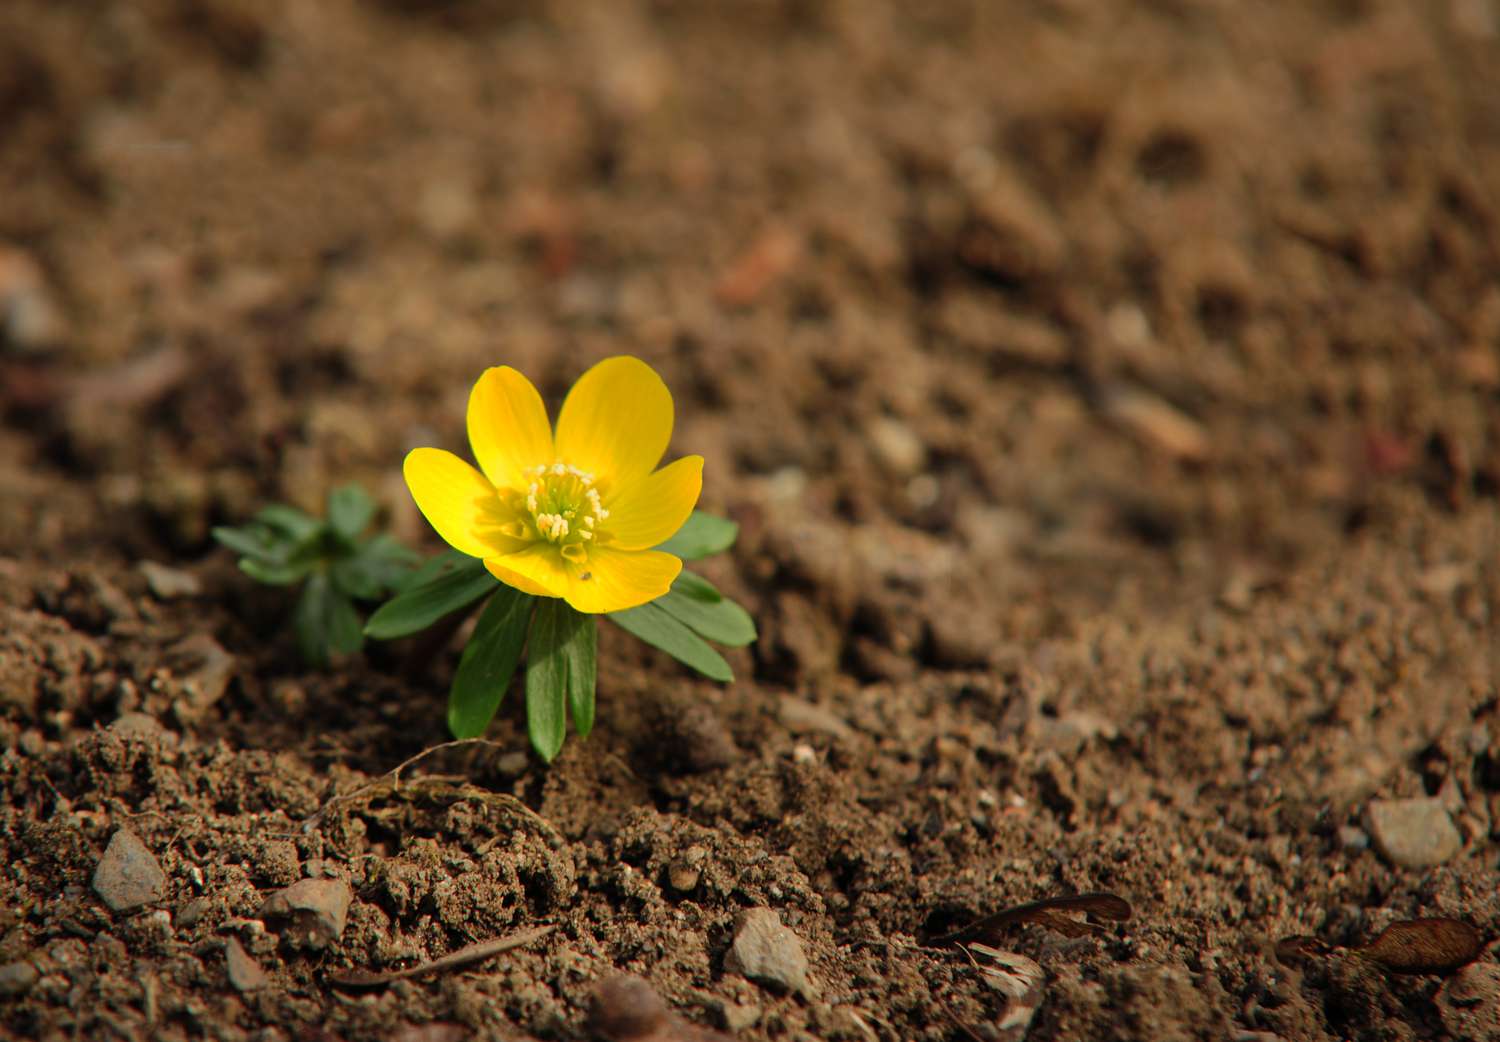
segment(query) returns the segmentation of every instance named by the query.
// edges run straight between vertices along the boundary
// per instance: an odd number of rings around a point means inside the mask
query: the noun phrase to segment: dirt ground
[[[1494,949],[1450,975],[1390,976],[1353,955],[1282,966],[1272,949],[1293,933],[1353,946],[1401,917],[1452,915],[1500,936],[1500,535],[1500,6],[1492,0],[798,2],[430,0],[6,0],[0,16],[0,1032],[14,1038],[338,1040],[584,1039],[594,986],[618,969],[643,976],[682,1019],[653,1037],[689,1039],[688,1023],[744,1039],[1383,1040],[1500,1038],[1500,963]],[[483,367],[506,362],[533,376],[553,403],[584,367],[623,351],[656,365],[677,397],[674,451],[706,456],[704,506],[742,523],[740,545],[704,570],[756,615],[762,641],[729,657],[741,679],[720,689],[604,627],[597,729],[548,768],[528,754],[518,698],[506,703],[485,744],[435,752],[392,779],[394,766],[440,742],[456,647],[414,670],[409,645],[380,646],[323,674],[298,664],[279,592],[255,588],[207,535],[276,499],[315,508],[334,483],[363,481],[411,546],[438,548],[401,484],[399,459],[419,443],[463,449],[463,402]],[[1002,943],[1045,971],[1034,1018],[935,935],[1016,902],[1097,889],[1128,898],[1135,916],[1077,940],[1023,925]],[[781,990],[725,967],[742,913],[772,907],[809,958],[807,987]],[[306,946],[261,904],[302,878],[348,883],[347,922],[327,947]],[[395,969],[547,923],[546,937],[486,961],[368,991],[333,986],[340,972]],[[123,829],[165,873],[146,903],[112,912],[95,888],[95,871]],[[1391,807],[1418,808],[1421,827],[1381,817]]]

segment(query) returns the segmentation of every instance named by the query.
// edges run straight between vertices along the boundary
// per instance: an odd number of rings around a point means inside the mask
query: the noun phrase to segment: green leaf
[[[334,654],[350,654],[360,649],[363,640],[359,616],[349,599],[335,590],[326,574],[317,573],[310,576],[300,596],[294,616],[294,626],[300,650],[305,660],[311,665],[325,666]]]
[[[565,739],[567,706],[579,707],[587,703],[586,722],[591,728],[594,686],[596,679],[596,629],[593,619],[571,608],[561,598],[539,598],[533,615],[530,629],[526,683],[528,730],[533,746],[547,763],[555,758]]]
[[[378,562],[373,570],[370,563],[355,556],[335,561],[328,570],[335,586],[349,597],[361,600],[375,600],[380,598],[384,591],[384,585],[380,580],[378,572]]]
[[[674,618],[705,638],[724,645],[737,647],[746,645],[757,639],[757,631],[753,619],[741,606],[725,598],[707,580],[684,570],[674,582],[669,592],[653,602]]]
[[[392,639],[420,631],[447,614],[465,607],[502,584],[487,572],[481,560],[451,552],[429,562],[404,586],[399,594],[376,611],[365,626],[366,635],[383,640]]]
[[[448,724],[455,738],[463,739],[481,736],[497,711],[510,683],[526,639],[534,598],[502,584],[483,611],[463,652],[449,693]]]
[[[580,738],[588,738],[594,724],[597,671],[597,642],[598,628],[592,617],[575,612],[583,622],[569,646],[570,665],[570,682],[568,686],[569,708],[575,729]]]
[[[737,538],[739,527],[735,522],[696,510],[694,510],[687,521],[677,533],[655,548],[686,560],[693,560],[719,553],[729,549]]]
[[[267,585],[280,586],[292,585],[306,577],[313,568],[313,562],[305,559],[289,561],[276,561],[244,556],[238,563],[241,570],[258,581]]]
[[[327,501],[327,522],[337,534],[352,542],[372,520],[377,508],[375,501],[358,484],[349,484],[340,487],[329,493]]]
[[[267,560],[285,560],[295,547],[295,541],[264,525],[254,523],[241,527],[218,526],[212,529],[212,534],[216,541],[232,551],[244,556]]]
[[[733,681],[733,673],[727,662],[711,647],[655,601],[641,606],[608,614],[609,619],[637,638],[665,652],[684,664],[712,679],[722,682]]]
[[[255,521],[288,536],[293,540],[300,543],[315,538],[323,527],[322,522],[293,507],[283,504],[273,504],[262,509],[255,516]]]
[[[381,534],[355,546],[353,555],[336,561],[330,569],[336,585],[351,596],[363,600],[374,600],[399,587],[418,559],[417,555],[386,534]]]

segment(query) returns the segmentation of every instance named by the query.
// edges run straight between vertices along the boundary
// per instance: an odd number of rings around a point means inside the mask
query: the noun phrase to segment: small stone
[[[697,866],[686,860],[675,860],[668,866],[668,881],[672,889],[681,893],[690,892],[696,888],[701,878],[701,871]]]
[[[718,1013],[723,1027],[736,1034],[750,1029],[760,1022],[763,1014],[762,1008],[753,1004],[741,1004],[722,999],[718,1005]]]
[[[782,724],[794,734],[821,733],[838,738],[847,738],[853,735],[853,730],[842,718],[827,709],[795,696],[783,696],[778,705],[778,716]]]
[[[223,696],[233,675],[236,662],[235,658],[210,636],[201,633],[185,638],[165,650],[166,662],[182,680],[182,696],[174,704],[174,712],[181,722],[190,722],[199,718]]]
[[[269,977],[254,958],[246,951],[237,938],[231,937],[226,941],[225,952],[228,979],[232,986],[241,993],[257,990],[266,987],[270,982]]]
[[[1432,798],[1414,798],[1391,800],[1373,800],[1367,807],[1365,824],[1382,854],[1396,866],[1418,869],[1430,867],[1443,863],[1457,854],[1462,846],[1462,839],[1442,801]]]
[[[142,560],[137,565],[137,570],[143,575],[152,594],[160,600],[170,600],[187,597],[194,597],[202,594],[202,586],[198,578],[193,574],[149,560]]]
[[[644,979],[629,974],[619,974],[605,979],[594,989],[589,1017],[589,1027],[594,1033],[607,1039],[624,1041],[651,1035],[667,1022],[670,1014],[667,1005]]]
[[[31,962],[23,960],[0,965],[0,997],[13,997],[21,995],[30,989],[39,977],[39,971]]]
[[[164,727],[155,717],[145,713],[131,712],[120,715],[108,728],[109,733],[127,741],[139,741],[151,745],[170,745],[176,743],[178,736]]]
[[[867,439],[881,465],[896,476],[910,476],[926,465],[927,449],[916,433],[902,421],[890,417],[880,416],[871,422],[866,429]]]
[[[188,902],[180,911],[177,918],[178,926],[184,930],[189,930],[197,926],[212,907],[212,903],[209,898],[199,897]]]
[[[166,876],[153,854],[133,832],[123,828],[116,831],[94,873],[92,885],[98,895],[115,912],[128,911],[162,898],[165,894]]]
[[[1345,825],[1338,829],[1338,838],[1339,846],[1346,851],[1353,852],[1360,852],[1366,850],[1369,845],[1369,836],[1365,831],[1357,827]]]
[[[262,905],[258,913],[258,918],[285,922],[281,933],[293,946],[321,950],[340,938],[345,927],[352,894],[346,882],[330,879],[303,879],[270,896]]]
[[[740,917],[735,937],[725,960],[725,969],[777,989],[809,995],[813,990],[808,977],[808,961],[799,938],[792,930],[782,924],[776,911],[768,907],[751,908]]]
[[[818,761],[816,752],[813,747],[805,743],[799,743],[793,747],[792,756],[794,762],[802,766],[814,766]]]
[[[520,750],[505,753],[499,756],[495,764],[495,768],[500,775],[506,777],[515,777],[525,773],[530,761],[529,756],[526,752]]]

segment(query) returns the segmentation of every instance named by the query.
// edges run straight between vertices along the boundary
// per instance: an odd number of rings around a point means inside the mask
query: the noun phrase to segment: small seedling
[[[703,457],[686,456],[658,469],[672,432],[674,403],[659,375],[638,359],[620,355],[593,366],[570,390],[553,429],[539,393],[526,377],[510,367],[492,367],[481,376],[470,395],[466,427],[478,469],[446,450],[418,447],[407,456],[403,471],[416,504],[451,550],[428,561],[395,598],[373,613],[364,633],[380,640],[410,635],[486,602],[462,654],[449,692],[448,723],[455,738],[477,737],[490,725],[524,652],[528,734],[535,750],[549,763],[562,748],[569,716],[580,738],[589,735],[595,719],[597,615],[712,679],[729,683],[734,674],[709,642],[742,647],[757,638],[750,615],[681,564],[731,548],[739,531],[735,523],[695,510],[702,483]]]
[[[363,646],[362,617],[353,602],[380,600],[402,586],[419,558],[388,534],[362,535],[375,514],[376,504],[359,486],[350,484],[337,489],[328,495],[326,519],[318,519],[288,505],[278,504],[263,508],[246,526],[214,528],[213,535],[220,544],[240,554],[239,568],[267,586],[303,586],[291,620],[302,656],[311,665],[324,666],[336,655],[353,654]]]

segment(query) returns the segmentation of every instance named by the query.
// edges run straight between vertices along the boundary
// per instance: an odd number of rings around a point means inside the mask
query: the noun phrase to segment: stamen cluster
[[[609,511],[603,506],[594,475],[573,465],[559,461],[526,469],[525,475],[530,479],[525,496],[525,506],[539,538],[558,545],[564,558],[581,562],[587,556],[583,544],[596,538],[598,525],[609,517]]]

